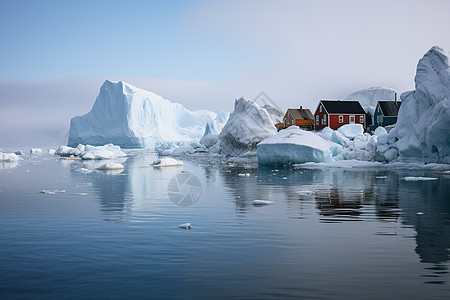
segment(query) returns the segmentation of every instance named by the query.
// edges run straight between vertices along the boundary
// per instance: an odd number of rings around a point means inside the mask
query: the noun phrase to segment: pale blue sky
[[[342,98],[357,90],[373,86],[384,86],[396,89],[401,92],[413,89],[415,71],[418,60],[435,44],[450,50],[450,1],[441,0],[413,1],[398,0],[336,1],[327,0],[309,1],[187,1],[38,1],[0,0],[0,146],[32,143],[31,136],[38,140],[42,134],[60,136],[67,132],[71,117],[89,112],[104,80],[123,80],[142,88],[155,92],[190,109],[232,110],[234,98],[245,96],[252,98],[263,90],[283,109],[302,105],[313,110],[321,98]]]

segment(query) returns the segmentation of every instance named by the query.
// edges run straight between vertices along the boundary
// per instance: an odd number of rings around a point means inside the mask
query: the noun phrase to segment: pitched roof
[[[287,113],[291,113],[295,120],[312,120],[315,118],[309,109],[289,109],[288,108]]]
[[[398,114],[399,109],[401,105],[401,101],[397,101],[397,105],[396,106],[395,101],[378,101],[378,105],[379,104],[382,111],[383,115],[387,117],[392,116],[397,116]]]
[[[343,101],[335,100],[337,101],[329,100],[321,100],[321,102],[324,106],[328,113],[332,113],[355,114],[365,114],[364,110],[358,101]]]

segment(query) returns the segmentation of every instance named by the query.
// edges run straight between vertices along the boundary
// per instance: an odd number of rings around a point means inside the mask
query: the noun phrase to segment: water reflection
[[[423,275],[429,283],[439,283],[441,275],[448,272],[446,265],[450,256],[450,180],[449,176],[435,174],[439,181],[423,182],[406,182],[401,178],[411,175],[407,171],[379,170],[313,169],[277,169],[264,167],[256,168],[223,164],[186,162],[183,169],[196,170],[196,174],[209,190],[217,190],[217,200],[232,201],[238,218],[243,218],[256,211],[270,212],[277,218],[316,218],[323,223],[364,222],[381,222],[393,225],[384,231],[372,232],[367,234],[388,235],[397,235],[397,226],[412,227],[417,233],[415,237],[416,245],[415,251],[429,272]],[[74,171],[84,165],[80,162],[74,162],[70,165],[72,178],[79,184],[90,182],[99,201],[99,206],[105,221],[151,221],[171,212],[173,205],[167,198],[167,183],[174,176],[183,170],[178,168],[154,169],[148,166],[156,157],[143,153],[129,158],[124,162],[125,170],[120,174],[113,175],[97,172],[85,174]],[[276,201],[278,210],[263,210],[255,209],[251,202],[256,199]],[[218,207],[211,207],[211,214],[224,212],[217,212]],[[428,174],[416,174],[423,177]]]
[[[66,161],[62,160],[63,164],[70,166],[71,170],[71,175],[77,185],[84,186],[91,186],[99,200],[100,210],[102,212],[104,221],[122,221],[129,204],[126,197],[126,193],[128,189],[128,180],[126,174],[126,170],[114,171],[98,171],[94,169],[105,162],[99,161]],[[79,171],[80,168],[84,168],[93,171],[90,173],[84,173]],[[124,163],[125,159],[116,162]]]
[[[450,178],[445,176],[440,176],[439,180],[430,182],[412,182],[400,181],[399,194],[399,205],[403,212],[403,223],[406,225],[413,225],[416,231],[416,245],[415,252],[419,255],[421,262],[431,264],[427,269],[431,272],[423,275],[430,280],[426,283],[444,283],[439,278],[443,275],[448,273],[448,268],[444,263],[448,261],[450,256],[450,188],[449,182]]]

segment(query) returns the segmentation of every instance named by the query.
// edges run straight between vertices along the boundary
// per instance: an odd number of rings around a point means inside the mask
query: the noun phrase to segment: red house
[[[329,127],[334,130],[346,124],[362,124],[365,129],[366,127],[365,121],[366,115],[364,110],[358,101],[321,100],[315,112],[314,116],[314,120],[315,130],[320,130],[326,127]]]
[[[299,109],[288,109],[283,119],[284,123],[284,128],[294,125],[301,127],[305,129],[310,129],[310,130],[314,129],[314,117],[310,110],[308,109],[304,109],[301,105]]]

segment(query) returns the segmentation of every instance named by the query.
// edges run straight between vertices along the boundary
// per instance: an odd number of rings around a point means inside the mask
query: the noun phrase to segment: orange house
[[[303,109],[301,105],[299,109],[288,109],[285,115],[283,120],[284,122],[284,127],[286,128],[293,125],[312,130],[314,129],[314,117],[310,110],[308,109]]]

